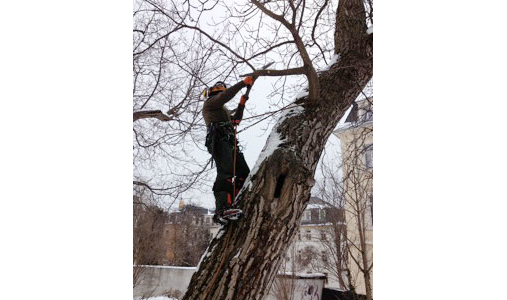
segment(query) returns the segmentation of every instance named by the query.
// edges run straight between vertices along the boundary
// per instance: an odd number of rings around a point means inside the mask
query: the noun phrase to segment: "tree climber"
[[[237,217],[241,214],[241,210],[234,208],[233,205],[235,197],[243,185],[246,178],[250,171],[243,154],[238,148],[234,126],[240,123],[248,96],[242,95],[236,110],[231,112],[224,106],[230,100],[244,87],[252,88],[251,87],[255,79],[249,76],[227,89],[226,84],[220,81],[210,88],[204,90],[203,94],[206,100],[203,105],[202,113],[207,127],[206,146],[216,164],[217,174],[213,187],[213,191],[215,199],[216,208],[213,220],[218,223],[225,224],[228,219],[232,219]]]

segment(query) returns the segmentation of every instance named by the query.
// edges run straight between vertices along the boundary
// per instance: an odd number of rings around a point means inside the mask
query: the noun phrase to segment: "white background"
[[[132,299],[132,221],[131,201],[132,189],[131,86],[132,4],[127,1],[12,1],[2,5],[1,36],[1,161],[0,257],[2,261],[0,299]],[[375,246],[374,299],[495,299],[504,294],[506,258],[505,231],[506,193],[505,100],[505,72],[504,3],[500,1],[383,1],[375,4]]]

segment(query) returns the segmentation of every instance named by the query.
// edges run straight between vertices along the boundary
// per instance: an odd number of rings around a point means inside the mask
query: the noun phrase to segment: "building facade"
[[[340,257],[343,257],[340,251],[344,246],[339,246],[344,240],[345,228],[343,208],[339,208],[329,204],[317,197],[311,197],[303,215],[297,234],[287,251],[284,263],[282,263],[280,272],[296,272],[302,274],[322,273],[326,275],[326,286],[339,289],[346,289],[345,284],[339,277],[340,274],[344,275]]]
[[[202,254],[213,237],[219,229],[219,225],[212,221],[213,212],[205,208],[194,205],[185,205],[181,202],[179,210],[169,214],[168,220],[164,226],[165,258],[163,262],[166,265],[189,266],[196,266]]]
[[[340,121],[337,129],[334,133],[341,141],[341,155],[342,159],[341,166],[343,173],[343,192],[345,212],[345,220],[347,231],[347,243],[349,255],[347,263],[349,272],[348,279],[359,294],[371,294],[373,289],[373,98],[367,98],[355,102],[347,114],[343,117],[344,121]]]

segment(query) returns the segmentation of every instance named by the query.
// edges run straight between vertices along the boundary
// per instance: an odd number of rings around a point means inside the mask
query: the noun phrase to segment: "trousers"
[[[235,191],[237,195],[250,171],[243,154],[238,147],[238,143],[234,138],[234,130],[231,124],[227,122],[223,122],[219,124],[211,124],[209,128],[206,140],[206,144],[208,151],[212,156],[217,168],[217,175],[213,187],[213,192],[215,197],[216,211],[218,212],[232,207],[235,197],[233,183],[234,153],[234,149],[236,145],[236,156],[235,173],[236,177],[235,184]]]

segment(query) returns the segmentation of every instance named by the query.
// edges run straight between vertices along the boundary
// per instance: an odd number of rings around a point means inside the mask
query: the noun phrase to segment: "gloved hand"
[[[243,80],[246,85],[249,86],[253,85],[254,79],[252,76],[248,76]]]
[[[247,96],[242,95],[240,99],[240,103],[241,105],[245,105],[246,101],[250,98]]]

